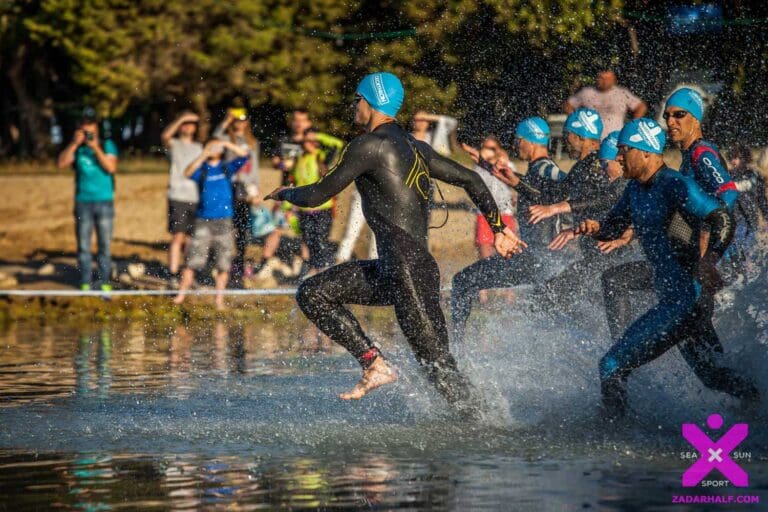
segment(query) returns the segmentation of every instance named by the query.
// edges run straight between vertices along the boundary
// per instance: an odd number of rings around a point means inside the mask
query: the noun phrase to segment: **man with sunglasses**
[[[352,390],[339,396],[346,400],[360,399],[375,388],[395,381],[397,377],[378,346],[364,333],[361,326],[345,305],[394,306],[397,319],[420,364],[424,366],[430,379],[449,402],[460,411],[469,414],[477,412],[469,383],[459,371],[455,360],[449,350],[447,327],[440,306],[440,277],[437,263],[428,251],[427,232],[429,217],[428,200],[433,177],[463,188],[486,217],[495,235],[495,247],[502,256],[509,257],[526,247],[510,229],[503,226],[498,209],[490,193],[477,174],[438,154],[426,143],[414,139],[394,119],[403,103],[404,90],[399,79],[391,73],[379,72],[367,75],[359,84],[355,101],[355,123],[364,127],[366,133],[355,138],[343,149],[337,164],[317,183],[297,188],[278,187],[267,198],[287,201],[299,206],[316,206],[326,201],[354,182],[361,195],[365,217],[375,235],[379,259],[344,263],[330,268],[304,281],[297,292],[297,302],[306,316],[334,341],[348,350],[363,368],[363,376]]]
[[[653,272],[653,283],[659,302],[632,324],[599,362],[602,399],[605,413],[612,418],[623,416],[627,408],[626,380],[633,370],[652,361],[674,346],[678,346],[685,360],[705,385],[711,389],[728,393],[748,404],[758,402],[759,393],[754,384],[731,369],[720,365],[717,359],[723,348],[711,323],[711,310],[706,304],[707,300],[722,284],[715,266],[730,244],[734,231],[733,217],[722,203],[706,193],[691,179],[666,167],[663,158],[665,136],[661,127],[653,120],[643,118],[629,122],[620,132],[618,161],[622,164],[625,177],[630,180],[620,200],[603,220],[585,219],[575,228],[574,233],[588,235],[600,240],[616,239],[632,226]],[[711,232],[705,252],[701,254],[699,248],[699,231],[706,226]]]
[[[725,161],[714,144],[704,140],[701,124],[704,112],[704,103],[700,94],[691,88],[681,88],[673,93],[667,101],[663,115],[668,127],[669,138],[682,150],[682,161],[679,171],[684,175],[691,178],[708,194],[723,201],[729,210],[733,210],[739,195],[736,183],[732,180]],[[636,261],[617,266],[606,271],[602,277],[606,309],[612,336],[616,339],[633,318],[635,310],[626,291],[628,286],[633,290],[651,291],[653,287],[652,280],[652,269],[647,261]],[[702,252],[708,240],[705,229],[700,243]],[[709,304],[710,309],[714,309],[714,296],[708,296]],[[640,276],[645,276],[644,282],[640,280]]]
[[[510,260],[495,256],[477,261],[457,273],[453,278],[451,298],[452,320],[454,335],[457,342],[463,341],[465,328],[475,300],[479,297],[479,292],[488,289],[538,283],[553,273],[555,266],[548,254],[547,245],[556,233],[555,218],[532,226],[521,216],[518,221],[521,237],[529,246],[524,253]],[[522,120],[516,127],[515,142],[519,158],[528,162],[528,170],[524,176],[517,176],[505,160],[499,161],[493,170],[495,176],[518,192],[518,212],[525,212],[530,205],[542,202],[556,202],[563,198],[562,183],[567,175],[550,159],[548,149],[550,129],[545,120],[539,117],[533,117]],[[488,166],[481,159],[480,166]]]

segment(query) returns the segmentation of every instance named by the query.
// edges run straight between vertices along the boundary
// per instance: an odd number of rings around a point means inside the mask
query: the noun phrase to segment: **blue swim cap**
[[[674,92],[667,101],[665,106],[665,110],[670,107],[677,107],[690,113],[695,118],[700,121],[702,120],[704,112],[704,104],[702,96],[695,90],[688,88],[681,88]]]
[[[605,160],[615,160],[617,156],[618,152],[618,145],[619,131],[612,131],[602,142],[599,151],[598,158]]]
[[[648,118],[639,118],[631,121],[624,126],[618,136],[618,145],[625,145],[646,152],[657,154],[662,154],[665,146],[666,138],[665,133],[659,124]]]
[[[602,120],[599,114],[596,110],[585,108],[579,108],[568,116],[565,123],[564,128],[565,132],[570,132],[587,139],[600,140],[603,128]]]
[[[372,108],[389,116],[395,117],[402,105],[404,98],[404,89],[399,79],[394,74],[387,72],[376,72],[368,75],[363,78],[357,88],[356,92],[362,96],[370,104]]]
[[[540,117],[531,117],[523,120],[516,126],[515,136],[526,140],[535,144],[547,145],[550,137],[550,129],[546,121]]]

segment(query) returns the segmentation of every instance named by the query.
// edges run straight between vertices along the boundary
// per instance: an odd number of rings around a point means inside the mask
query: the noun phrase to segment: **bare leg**
[[[216,274],[215,281],[215,287],[217,292],[215,301],[217,310],[222,311],[226,309],[224,302],[224,297],[221,292],[225,289],[229,280],[229,272],[223,272],[221,271]]]
[[[265,261],[272,257],[276,254],[278,248],[281,240],[281,232],[278,230],[274,230],[267,236],[264,243],[264,247],[262,255],[262,260]]]
[[[194,280],[194,270],[188,267],[182,271],[182,277],[179,288],[179,292],[175,298],[173,302],[176,304],[181,304],[185,300],[186,292],[190,289],[192,284]]]
[[[182,254],[186,247],[188,236],[184,233],[174,233],[169,248],[169,270],[171,274],[176,274],[179,270]]]

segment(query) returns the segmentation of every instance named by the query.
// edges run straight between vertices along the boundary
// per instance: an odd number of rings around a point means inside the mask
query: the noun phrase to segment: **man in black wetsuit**
[[[473,303],[478,297],[478,292],[482,290],[542,282],[547,276],[552,274],[552,265],[548,255],[547,246],[557,232],[555,217],[534,226],[528,223],[524,214],[530,205],[560,201],[563,197],[561,188],[566,175],[549,157],[548,149],[550,129],[545,120],[539,117],[523,119],[516,127],[515,138],[516,149],[520,158],[528,162],[527,173],[523,176],[516,175],[509,166],[500,163],[492,171],[486,162],[480,161],[480,165],[518,192],[518,221],[521,237],[530,248],[518,257],[508,260],[495,256],[477,261],[457,273],[453,278],[451,300],[453,332],[456,341],[461,342]]]
[[[586,218],[602,218],[618,200],[625,184],[622,179],[611,175],[601,165],[599,153],[602,124],[599,114],[595,110],[581,108],[569,115],[564,127],[568,149],[571,157],[578,159],[565,180],[567,199],[558,203],[547,205],[540,204],[529,208],[531,222],[535,224],[556,215],[571,213],[575,224]],[[557,304],[559,312],[566,311],[579,301],[573,301],[573,293],[585,290],[585,286],[607,268],[616,264],[626,256],[628,249],[622,248],[603,255],[594,240],[585,237],[578,240],[582,258],[572,264],[558,275],[548,280],[534,291],[535,302],[550,309]],[[555,250],[561,249],[574,238],[572,230],[566,230],[554,238],[549,248]]]
[[[394,306],[398,321],[420,364],[426,367],[430,379],[449,402],[460,408],[472,409],[468,382],[459,372],[449,348],[447,327],[439,303],[440,276],[437,264],[427,249],[428,201],[432,177],[463,188],[486,217],[495,235],[495,249],[507,258],[526,246],[504,225],[492,196],[478,175],[439,155],[425,143],[417,141],[396,123],[395,116],[403,101],[404,93],[401,83],[393,74],[380,72],[367,75],[358,86],[355,102],[355,122],[365,127],[366,133],[354,139],[343,150],[338,163],[322,180],[310,186],[276,189],[267,198],[288,201],[299,206],[313,206],[323,203],[354,182],[361,195],[364,215],[375,235],[379,259],[342,263],[304,281],[297,292],[297,301],[305,315],[333,340],[347,349],[363,367],[363,376],[352,391],[339,395],[343,399],[359,399],[375,388],[395,381],[397,377],[382,355],[381,350],[370,340],[345,304],[376,306]]]

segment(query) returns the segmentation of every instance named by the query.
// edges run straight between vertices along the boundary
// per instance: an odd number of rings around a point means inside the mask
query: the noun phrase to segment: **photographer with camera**
[[[71,142],[58,156],[57,164],[60,169],[72,166],[75,172],[75,219],[78,255],[78,264],[80,271],[80,289],[91,290],[92,267],[91,240],[95,226],[98,246],[98,262],[101,290],[110,292],[111,256],[110,249],[114,217],[114,175],[117,170],[117,147],[111,139],[101,141],[99,135],[99,120],[94,109],[85,108]]]

